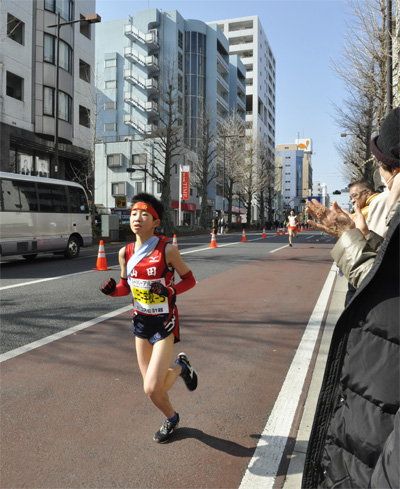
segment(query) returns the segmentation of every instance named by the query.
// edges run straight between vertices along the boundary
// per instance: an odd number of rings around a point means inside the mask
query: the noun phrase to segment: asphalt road
[[[33,263],[17,260],[3,260],[0,286],[2,301],[2,352],[14,352],[21,347],[110,313],[108,319],[1,363],[2,377],[2,488],[160,488],[238,488],[247,469],[264,477],[261,463],[251,461],[267,420],[272,411],[332,264],[329,252],[334,242],[318,233],[302,233],[292,249],[287,246],[287,236],[250,234],[244,244],[238,235],[217,237],[218,249],[209,248],[209,236],[178,239],[179,250],[198,281],[196,287],[179,298],[182,341],[176,348],[186,351],[199,373],[199,389],[190,394],[179,381],[170,396],[181,415],[181,425],[173,442],[160,448],[150,440],[163,420],[142,392],[130,328],[129,298],[108,298],[99,292],[98,286],[111,275],[118,279],[118,268],[106,272],[92,271],[97,259],[97,249],[82,250],[81,258],[70,262],[58,257],[41,257]],[[119,245],[106,245],[107,265],[116,267]],[[280,433],[271,433],[264,442],[271,447],[282,442]],[[124,307],[126,312],[113,316],[113,311]]]

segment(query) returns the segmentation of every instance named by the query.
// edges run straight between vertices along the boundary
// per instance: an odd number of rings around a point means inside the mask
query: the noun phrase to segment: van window
[[[89,212],[86,196],[82,188],[75,187],[68,187],[69,194],[70,206],[70,213],[83,213],[88,214]]]
[[[55,185],[43,183],[38,183],[38,187],[40,207],[40,212],[67,213],[68,211],[67,199],[66,192],[66,188],[61,185]]]
[[[36,189],[35,183],[32,182],[16,181],[2,179],[2,210],[7,211],[37,211],[38,207]]]

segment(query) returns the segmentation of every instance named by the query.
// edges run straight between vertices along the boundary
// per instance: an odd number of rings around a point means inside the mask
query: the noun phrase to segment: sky
[[[178,10],[185,19],[196,19],[205,22],[219,21],[223,19],[258,15],[262,24],[276,61],[276,113],[275,144],[294,143],[297,138],[311,138],[313,145],[312,165],[313,169],[313,181],[327,184],[329,195],[335,190],[344,189],[348,183],[341,174],[342,161],[335,147],[343,130],[335,124],[333,104],[342,105],[345,97],[344,84],[332,71],[332,59],[338,60],[343,53],[345,36],[351,19],[351,12],[345,0],[173,0],[96,0],[96,12],[102,17],[102,22],[134,16],[135,12],[149,8],[157,8],[163,11]],[[342,205],[348,201],[348,193],[340,196],[331,196],[331,200],[336,200]]]

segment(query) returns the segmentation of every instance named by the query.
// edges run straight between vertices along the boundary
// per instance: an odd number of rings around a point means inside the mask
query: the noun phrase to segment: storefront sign
[[[189,198],[189,173],[190,167],[188,166],[183,166],[182,169],[182,200],[188,200]]]

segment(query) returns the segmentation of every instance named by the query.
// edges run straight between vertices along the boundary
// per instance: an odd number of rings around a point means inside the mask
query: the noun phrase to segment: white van
[[[74,258],[78,256],[82,246],[90,246],[92,242],[91,215],[90,215],[87,196],[83,187],[75,182],[0,172],[0,256],[21,255],[28,259],[34,259],[38,253],[50,252],[62,253],[68,258]]]

